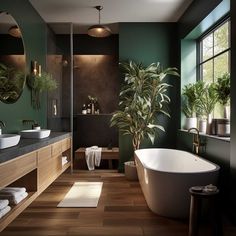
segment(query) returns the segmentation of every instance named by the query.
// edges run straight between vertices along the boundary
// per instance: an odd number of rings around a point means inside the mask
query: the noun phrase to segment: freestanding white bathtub
[[[210,184],[217,185],[219,171],[220,167],[219,166],[188,152],[171,149],[154,149],[140,149],[135,152],[135,158],[139,180],[144,196],[149,207],[156,214],[163,216],[177,218],[185,218],[189,216],[190,198],[189,188],[193,186],[202,186]]]

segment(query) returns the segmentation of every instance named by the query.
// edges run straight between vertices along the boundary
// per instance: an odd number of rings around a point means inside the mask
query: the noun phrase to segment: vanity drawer
[[[35,169],[37,164],[36,159],[36,152],[32,152],[32,153],[27,154],[16,158],[7,162],[0,164],[0,187],[4,187],[15,181],[28,173],[34,169]]]
[[[41,148],[38,152],[38,164],[42,163],[40,162],[45,162],[47,160],[51,158],[52,154],[52,150],[51,146],[46,146],[48,147]]]
[[[64,139],[62,142],[62,152],[66,151],[66,150],[70,149],[71,145],[71,138],[66,138],[68,139]]]
[[[57,142],[53,144],[52,145],[52,156],[56,156],[61,155],[62,151],[62,141],[58,141],[60,142]]]

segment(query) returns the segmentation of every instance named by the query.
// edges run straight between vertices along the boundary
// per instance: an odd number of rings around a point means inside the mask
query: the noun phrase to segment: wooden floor
[[[155,215],[148,208],[142,193],[138,182],[128,182],[123,175],[114,171],[105,171],[99,170],[94,172],[82,171],[72,174],[64,174],[59,178],[46,190],[0,234],[0,235],[17,236],[71,235],[98,236],[105,236],[109,235],[114,236],[138,236],[142,235],[155,236],[188,236],[188,222],[169,219]],[[57,205],[63,198],[75,181],[103,181],[103,188],[99,203],[97,208],[56,208]],[[228,224],[224,225],[225,236],[231,236],[236,235],[236,229]],[[199,234],[210,236],[210,234]]]

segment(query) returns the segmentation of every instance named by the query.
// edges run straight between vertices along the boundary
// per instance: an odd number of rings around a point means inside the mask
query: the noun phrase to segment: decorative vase
[[[197,118],[196,117],[192,117],[190,118],[186,118],[185,121],[184,129],[189,130],[187,129],[193,128],[197,128]]]
[[[124,163],[125,171],[125,175],[128,180],[136,181],[138,180],[137,169],[134,161],[128,161]]]
[[[207,125],[207,121],[205,120],[200,119],[199,121],[199,125],[198,129],[199,127],[199,132],[206,133]]]

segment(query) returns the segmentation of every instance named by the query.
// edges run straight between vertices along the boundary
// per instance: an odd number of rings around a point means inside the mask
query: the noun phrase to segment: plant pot
[[[206,133],[207,125],[207,121],[205,120],[199,120],[199,132]]]
[[[186,118],[185,121],[184,129],[189,130],[187,129],[193,128],[197,128],[197,118],[195,117],[191,117],[193,118]]]
[[[224,118],[229,119],[230,119],[230,106],[224,106]]]
[[[211,115],[208,115],[207,117],[207,121],[206,134],[209,134],[210,136],[212,129],[212,119]]]
[[[129,180],[136,181],[138,180],[137,169],[134,161],[129,161],[124,163],[125,171],[125,175],[128,181]]]
[[[218,136],[227,137],[231,136],[230,135],[230,120],[228,119],[218,119],[217,126],[217,132]]]

